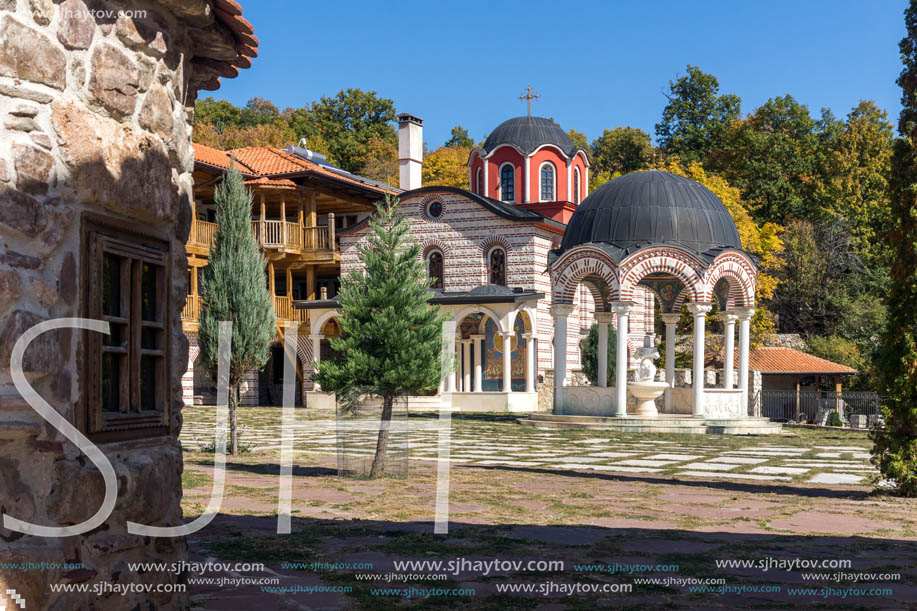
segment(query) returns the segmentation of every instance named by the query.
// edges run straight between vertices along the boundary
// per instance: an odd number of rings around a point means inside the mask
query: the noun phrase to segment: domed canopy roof
[[[735,224],[724,205],[713,192],[693,180],[663,171],[652,170],[635,172],[617,178],[603,185],[592,193],[578,206],[566,228],[561,247],[556,255],[582,244],[597,243],[610,245],[618,260],[628,253],[643,247],[656,244],[676,244],[696,253],[701,254],[731,249],[741,250],[741,244]]]
[[[577,149],[568,136],[558,124],[551,119],[531,116],[521,116],[505,121],[495,128],[487,138],[483,146],[484,150],[488,154],[501,145],[512,145],[524,155],[528,155],[543,144],[551,144],[556,146],[569,157],[573,156]]]

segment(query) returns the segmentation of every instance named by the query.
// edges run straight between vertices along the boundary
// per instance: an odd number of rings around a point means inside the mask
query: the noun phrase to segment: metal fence
[[[833,392],[803,391],[798,393],[794,391],[761,391],[761,407],[763,416],[774,420],[815,422],[818,413],[836,411],[846,419],[853,415],[879,415],[883,399],[874,391],[851,391]]]

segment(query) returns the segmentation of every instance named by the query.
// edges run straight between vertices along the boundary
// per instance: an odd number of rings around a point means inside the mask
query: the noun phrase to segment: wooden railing
[[[304,310],[294,309],[291,298],[284,296],[275,296],[274,301],[275,315],[279,320],[292,321],[303,323],[307,322],[308,311]]]
[[[329,230],[328,226],[320,226],[316,227],[308,227],[303,229],[304,237],[304,248],[313,249],[330,250],[329,245]]]
[[[212,248],[215,240],[216,234],[219,228],[219,224],[194,219],[192,222],[191,232],[189,238],[189,243],[193,245],[208,248]]]
[[[200,313],[200,299],[199,295],[188,295],[186,302],[181,314],[181,318],[184,320],[198,320]]]

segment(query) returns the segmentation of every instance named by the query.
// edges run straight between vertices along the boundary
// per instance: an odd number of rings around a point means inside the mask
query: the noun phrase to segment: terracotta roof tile
[[[255,179],[245,181],[245,185],[269,186],[296,188],[296,183],[288,179],[271,179],[263,176]]]
[[[195,155],[195,161],[225,169],[229,169],[231,159],[227,152],[197,143],[193,143],[193,147]],[[246,174],[255,174],[252,168],[237,158],[235,158],[235,168]]]
[[[749,369],[769,373],[831,374],[853,374],[858,373],[855,369],[790,348],[766,346],[753,349],[749,352]],[[735,364],[738,366],[738,359]]]
[[[392,187],[385,188],[362,179],[358,176],[343,174],[332,170],[327,167],[291,154],[272,146],[240,148],[228,151],[223,151],[195,143],[194,148],[197,161],[225,169],[229,167],[230,156],[235,160],[239,170],[246,174],[258,178],[259,182],[248,181],[252,184],[274,184],[276,183],[260,182],[261,178],[282,175],[290,175],[310,173],[320,174],[336,180],[355,184],[383,193],[397,193],[398,191]]]

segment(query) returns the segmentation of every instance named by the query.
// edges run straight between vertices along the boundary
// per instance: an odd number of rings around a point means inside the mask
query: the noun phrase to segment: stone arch
[[[728,291],[725,305],[730,308],[754,305],[754,297],[756,272],[747,259],[737,253],[724,253],[719,256],[707,272],[706,285],[709,292],[706,296],[706,301],[712,301],[716,296],[716,290],[721,281],[725,281],[728,285]]]
[[[478,246],[481,251],[482,256],[486,257],[493,248],[498,247],[503,248],[508,258],[512,249],[508,240],[503,235],[493,235],[480,242],[479,246]]]
[[[551,303],[574,303],[576,287],[585,279],[597,305],[604,310],[608,310],[608,303],[617,300],[619,293],[619,285],[614,262],[602,250],[591,247],[577,247],[568,252],[552,265],[551,270],[553,294]]]
[[[326,323],[330,320],[338,317],[339,313],[335,310],[332,310],[323,314],[314,320],[311,327],[311,334],[316,335],[321,334],[321,331]]]
[[[643,278],[651,274],[668,274],[677,278],[685,285],[688,294],[693,301],[702,301],[707,293],[702,270],[702,265],[692,257],[683,252],[668,248],[651,248],[637,253],[622,264],[621,269],[621,286],[620,290],[621,300],[627,301],[633,298],[634,289]]]
[[[447,245],[442,240],[435,238],[428,238],[421,243],[420,259],[425,260],[433,250],[437,250],[442,253],[444,258],[449,256]]]
[[[463,319],[472,314],[480,313],[487,317],[492,318],[499,332],[503,332],[503,326],[500,317],[491,309],[485,306],[479,305],[470,305],[455,313],[454,319],[459,327]]]

